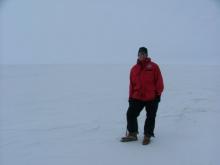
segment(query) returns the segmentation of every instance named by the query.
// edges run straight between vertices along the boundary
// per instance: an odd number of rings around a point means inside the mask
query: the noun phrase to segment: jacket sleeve
[[[156,66],[155,77],[156,89],[156,93],[157,95],[161,95],[164,89],[163,77],[162,76],[159,66],[158,65]]]
[[[129,85],[129,100],[132,96],[133,91],[132,78],[132,68],[130,71]]]

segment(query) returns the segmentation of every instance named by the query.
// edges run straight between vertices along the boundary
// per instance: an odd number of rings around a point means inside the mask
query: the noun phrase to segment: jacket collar
[[[141,62],[138,58],[137,63],[138,64],[142,66],[146,66],[150,61],[151,63],[151,58],[147,57],[146,60],[142,61]]]

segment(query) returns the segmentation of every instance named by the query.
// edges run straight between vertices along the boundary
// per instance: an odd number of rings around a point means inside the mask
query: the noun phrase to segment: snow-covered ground
[[[161,69],[164,77],[165,85],[165,89],[158,112],[155,131],[156,137],[149,146],[141,146],[143,127],[145,116],[144,110],[139,117],[139,141],[130,143],[120,143],[120,138],[125,134],[126,128],[126,123],[125,116],[128,105],[127,99],[128,91],[129,69],[132,66],[124,65],[89,65],[0,65],[0,165],[104,165],[121,164],[131,165],[138,164],[161,165],[220,165],[220,154],[220,133],[218,129],[220,125],[220,113],[219,109],[220,91],[220,66],[161,65]]]

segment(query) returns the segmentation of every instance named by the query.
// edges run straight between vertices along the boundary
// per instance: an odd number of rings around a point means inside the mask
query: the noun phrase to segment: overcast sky
[[[107,0],[6,0],[0,0],[0,64],[43,64],[66,63],[121,63],[132,64],[136,59],[139,46],[146,46],[149,50],[149,56],[155,61],[162,64],[175,63],[219,64],[220,58],[220,0]]]

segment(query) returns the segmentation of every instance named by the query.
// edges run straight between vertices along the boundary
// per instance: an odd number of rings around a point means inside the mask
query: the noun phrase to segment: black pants
[[[144,128],[144,134],[147,136],[154,136],[155,121],[157,109],[158,109],[158,102],[154,101],[143,101],[135,100],[131,99],[133,100],[129,100],[129,107],[127,111],[127,128],[130,133],[138,133],[138,124],[137,117],[138,117],[140,113],[143,109],[145,106],[146,114],[146,118]]]

